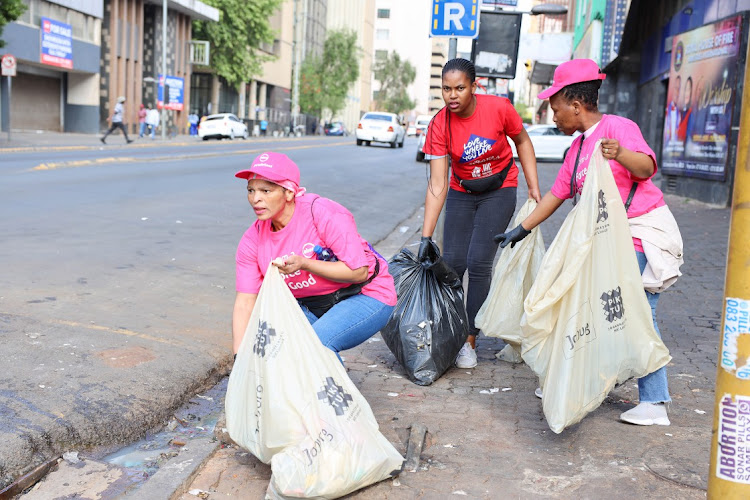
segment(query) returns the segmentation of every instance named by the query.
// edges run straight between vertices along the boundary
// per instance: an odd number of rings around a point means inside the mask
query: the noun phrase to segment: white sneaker
[[[635,407],[625,412],[620,415],[620,420],[626,422],[637,425],[656,425],[669,426],[670,422],[667,413],[665,403],[648,403],[644,402],[639,404]]]
[[[538,388],[535,389],[534,394],[537,398],[542,399],[543,397],[543,393],[542,389],[538,387]]]
[[[458,354],[456,359],[455,364],[458,368],[467,369],[473,368],[477,366],[477,357],[475,351],[467,341],[462,347]]]

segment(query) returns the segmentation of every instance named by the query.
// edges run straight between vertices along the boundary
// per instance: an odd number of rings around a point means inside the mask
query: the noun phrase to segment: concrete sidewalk
[[[549,430],[539,401],[533,393],[538,381],[529,367],[498,361],[494,354],[504,346],[500,340],[480,336],[478,343],[479,366],[471,370],[452,369],[430,387],[413,385],[379,336],[343,354],[349,374],[371,406],[385,436],[405,455],[409,425],[421,423],[429,429],[419,470],[351,494],[350,498],[375,499],[444,498],[448,496],[475,498],[704,498],[707,482],[717,356],[729,217],[729,211],[670,196],[666,199],[681,228],[685,244],[684,276],[660,298],[657,314],[661,332],[673,358],[668,369],[671,396],[670,427],[638,427],[618,422],[619,413],[632,407],[638,394],[634,380],[615,389],[599,408],[581,422],[558,435]],[[246,498],[262,498],[270,477],[270,468],[241,450],[200,441],[185,451],[175,449],[175,456],[138,490],[130,491],[131,498],[159,486],[159,498]],[[96,498],[111,485],[65,490],[61,485],[67,482],[73,489],[75,467],[62,467],[66,480],[52,474],[27,496],[35,499],[77,494],[79,498]],[[382,242],[378,250],[388,257],[402,245],[418,242],[419,233],[412,224],[410,232]],[[550,243],[571,205],[567,202],[542,228],[546,244]],[[546,191],[557,171],[557,164],[539,164],[540,184]],[[101,480],[106,483],[107,468],[92,460]],[[519,207],[527,195],[519,188]],[[193,422],[194,426],[208,427],[210,422]]]

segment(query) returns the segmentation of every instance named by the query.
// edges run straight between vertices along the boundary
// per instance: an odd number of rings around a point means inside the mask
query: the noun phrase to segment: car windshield
[[[206,118],[206,121],[216,120],[220,120],[225,118],[225,116],[223,115],[218,115],[216,116],[210,116]]]
[[[363,119],[388,121],[388,122],[392,121],[392,117],[388,115],[382,114],[375,114],[369,113],[365,115],[364,115]]]

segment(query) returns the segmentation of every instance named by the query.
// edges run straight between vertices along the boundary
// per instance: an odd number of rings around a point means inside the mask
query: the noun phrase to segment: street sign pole
[[[12,116],[11,109],[11,102],[12,95],[11,97],[12,77],[7,75],[8,99],[8,120],[7,124],[8,128],[7,133],[9,143],[11,140],[11,114]]]

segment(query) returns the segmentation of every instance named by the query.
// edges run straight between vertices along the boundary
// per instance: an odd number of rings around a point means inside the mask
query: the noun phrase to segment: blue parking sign
[[[454,37],[477,38],[479,31],[479,22],[480,0],[433,0],[430,32],[430,36],[437,37]]]

